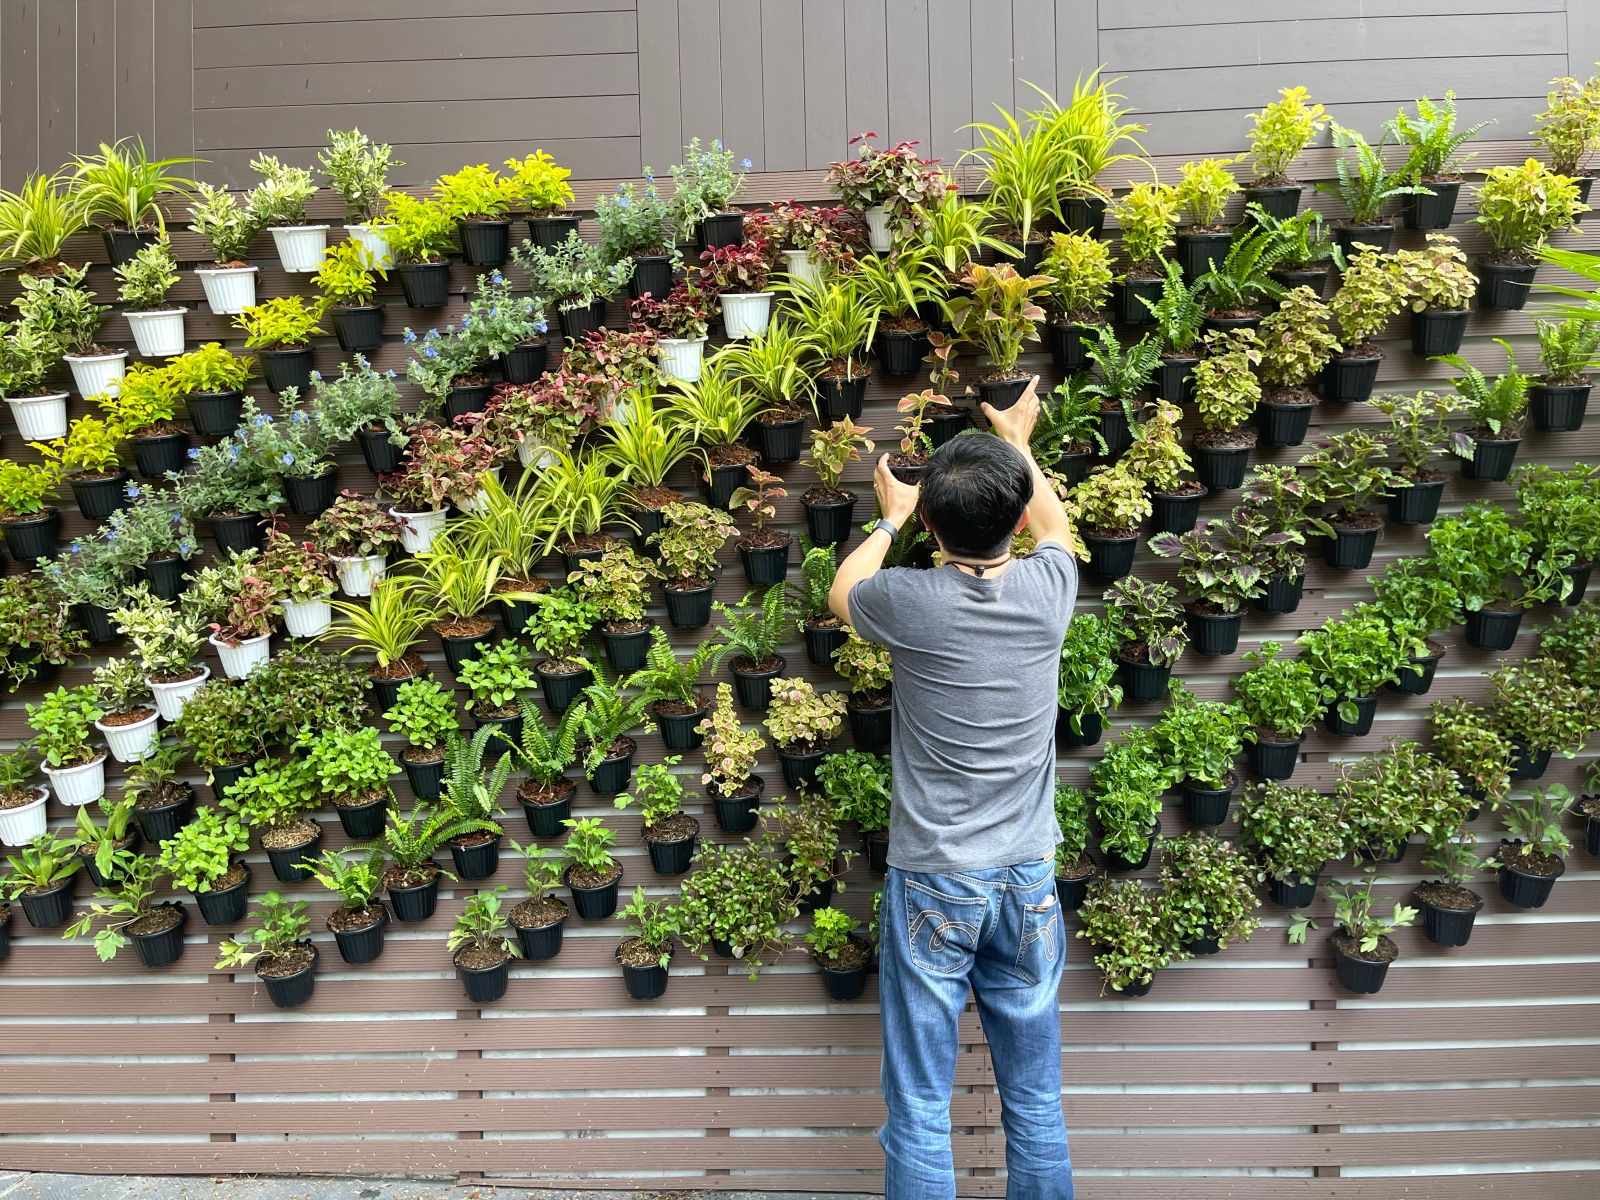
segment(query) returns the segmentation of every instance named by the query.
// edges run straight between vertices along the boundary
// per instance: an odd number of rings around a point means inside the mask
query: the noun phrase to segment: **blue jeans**
[[[1002,1104],[1002,1124],[1006,1136],[1007,1200],[1072,1200],[1073,1190],[1061,1098],[1059,988],[1065,952],[1063,923],[1055,891],[1053,859],[961,874],[920,874],[890,868],[884,887],[880,915],[880,991],[884,1047],[882,1085],[888,1116],[878,1135],[886,1157],[885,1200],[954,1200],[950,1109],[958,1046],[958,1024],[971,985],[990,1050]]]

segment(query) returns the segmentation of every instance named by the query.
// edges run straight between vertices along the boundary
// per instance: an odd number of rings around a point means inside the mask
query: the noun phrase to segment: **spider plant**
[[[591,542],[597,539],[606,525],[620,525],[636,530],[637,526],[626,507],[630,478],[626,470],[613,475],[607,458],[597,454],[586,455],[580,460],[565,452],[558,452],[554,463],[541,474],[537,487],[541,505],[541,515],[550,527],[545,550],[578,548],[580,542]]]
[[[928,251],[943,274],[946,286],[962,276],[969,264],[980,259],[985,251],[1001,254],[1009,253],[1009,248],[987,231],[997,222],[993,206],[987,202],[965,200],[954,187],[945,191],[938,204],[925,209],[925,220],[915,235],[920,246]]]
[[[452,530],[438,535],[429,551],[413,558],[415,589],[420,600],[434,611],[437,621],[461,621],[477,617],[497,598],[496,588],[503,576],[504,560],[481,546],[464,541]]]
[[[514,493],[509,493],[492,474],[486,474],[471,513],[457,519],[454,528],[462,544],[473,546],[481,554],[498,557],[502,561],[504,581],[523,582],[532,579],[551,537],[551,521],[537,492],[537,475],[524,475]]]
[[[852,278],[845,277],[812,284],[796,279],[788,285],[789,303],[793,319],[799,328],[807,330],[824,364],[842,373],[842,378],[851,379],[868,371],[861,358],[875,335],[879,313]]]
[[[1002,214],[1020,242],[1029,243],[1036,226],[1047,216],[1061,221],[1060,184],[1069,175],[1075,150],[1061,135],[1061,121],[1047,110],[1037,114],[1024,114],[1023,122],[998,104],[1001,123],[974,122],[962,127],[977,132],[982,143],[963,153],[962,162],[971,157],[982,164],[989,187],[988,202]]]
[[[1098,182],[1099,175],[1120,162],[1147,161],[1146,153],[1137,136],[1148,131],[1146,126],[1122,119],[1131,111],[1118,103],[1125,98],[1111,89],[1119,79],[1101,80],[1099,69],[1075,79],[1071,101],[1064,107],[1030,82],[1046,102],[1040,116],[1052,122],[1058,142],[1069,151],[1060,182],[1064,195],[1109,199],[1109,193]],[[1124,144],[1132,147],[1132,152],[1117,149]]]
[[[706,363],[699,382],[672,381],[676,394],[669,399],[666,412],[669,420],[689,430],[697,446],[703,450],[732,447],[737,444],[751,422],[766,409],[767,403],[764,397],[743,387],[721,353]]]
[[[437,615],[420,593],[416,578],[397,574],[388,574],[375,583],[367,605],[334,600],[330,602],[338,617],[322,639],[346,639],[349,644],[341,648],[342,655],[361,653],[373,655],[379,668],[385,669],[402,662],[421,641],[424,633]]]
[[[716,362],[727,371],[732,380],[760,398],[769,411],[791,411],[803,406],[815,406],[816,388],[809,371],[818,355],[818,348],[812,336],[801,331],[801,327],[775,316],[762,336],[730,343],[716,355]]]
[[[0,191],[0,249],[5,259],[33,273],[46,273],[59,262],[64,243],[87,226],[87,221],[75,198],[61,187],[64,181],[60,175],[30,174],[17,192]]]
[[[197,186],[194,181],[171,174],[171,167],[200,161],[189,156],[150,160],[141,138],[119,140],[113,144],[100,143],[98,154],[77,157],[74,170],[75,196],[85,220],[104,228],[133,231],[154,230],[165,233],[164,217],[158,201],[164,195],[185,195]]]
[[[901,318],[916,314],[921,305],[935,304],[948,318],[950,310],[944,296],[946,283],[940,269],[940,263],[926,247],[911,245],[889,255],[864,257],[857,265],[853,278],[862,295],[879,309],[880,317]]]
[[[666,490],[665,479],[675,466],[694,451],[694,435],[691,427],[673,421],[662,407],[657,407],[654,390],[642,389],[627,422],[603,425],[603,432],[608,440],[596,453],[626,478],[631,496]],[[765,339],[758,338],[732,344],[723,354],[758,344]]]

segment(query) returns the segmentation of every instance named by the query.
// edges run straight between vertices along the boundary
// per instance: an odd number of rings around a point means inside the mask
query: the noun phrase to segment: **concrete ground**
[[[158,1176],[109,1176],[0,1172],[0,1200],[699,1200],[702,1196],[714,1200],[876,1200],[872,1197],[786,1193],[657,1191],[579,1191],[497,1187],[487,1184],[459,1186],[448,1180],[386,1180],[304,1177],[292,1178],[257,1178]]]

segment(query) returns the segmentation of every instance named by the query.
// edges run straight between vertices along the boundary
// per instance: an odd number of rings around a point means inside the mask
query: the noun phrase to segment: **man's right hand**
[[[1027,455],[1030,451],[1030,441],[1040,410],[1040,402],[1037,396],[1038,376],[1034,376],[1021,396],[1013,406],[1004,410],[996,410],[987,403],[980,405],[995,434]]]

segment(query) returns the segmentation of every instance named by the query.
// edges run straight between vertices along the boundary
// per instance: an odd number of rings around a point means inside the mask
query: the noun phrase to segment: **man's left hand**
[[[874,477],[874,488],[881,517],[900,530],[914,514],[920,498],[920,487],[905,484],[895,477],[889,467],[889,454],[883,454],[878,461]]]

